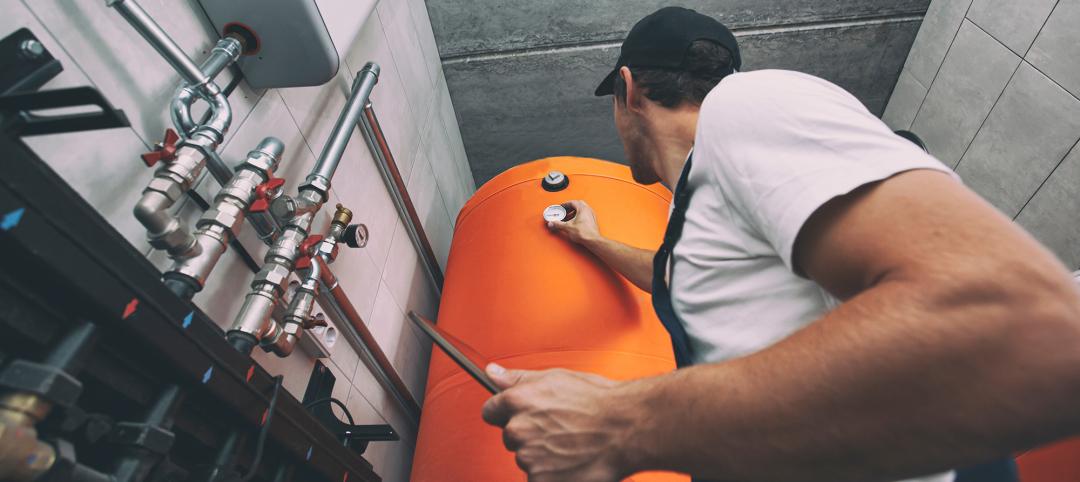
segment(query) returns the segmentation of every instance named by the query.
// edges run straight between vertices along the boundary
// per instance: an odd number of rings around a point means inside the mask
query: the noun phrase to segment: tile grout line
[[[1021,56],[1026,59],[1027,55],[1028,55],[1044,29],[1049,20],[1052,16],[1056,9],[1060,4],[1060,0],[1056,0],[1054,6],[1050,10],[1050,11],[1037,32],[1034,38],[1025,51]]]
[[[1025,202],[1012,219],[1015,222],[1023,211],[1026,208],[1052,176],[1077,148],[1080,144],[1080,137],[1073,145],[1062,157]]]
[[[956,171],[973,144],[978,135],[983,129],[1007,90],[1012,85],[1016,75],[1025,62],[1023,58],[1016,56],[1019,60],[1017,65],[999,94],[979,126],[971,140],[967,142],[964,150],[953,167],[953,170]],[[971,24],[987,35],[995,42],[1004,47],[1010,53],[1017,55],[1010,49],[984,29],[973,22]]]
[[[970,10],[974,0],[971,0],[957,28],[943,57],[941,62],[938,66],[932,79],[931,80],[926,93],[916,112],[915,116],[912,122],[912,127],[914,127],[916,121],[923,108],[931,90],[936,81],[945,62],[955,43],[957,37]]]
[[[1075,94],[1055,80],[1055,79],[1045,72],[1030,62],[1025,59],[1021,62],[1026,64],[1041,74],[1045,77],[1052,83],[1063,90],[1063,91],[1079,101],[1080,101],[1080,96]]]

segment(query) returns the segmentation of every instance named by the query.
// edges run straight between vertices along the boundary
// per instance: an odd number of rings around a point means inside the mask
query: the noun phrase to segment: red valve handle
[[[276,178],[269,174],[268,180],[258,185],[255,189],[255,194],[256,198],[252,203],[249,209],[250,212],[264,212],[269,209],[270,200],[269,197],[270,193],[282,187],[286,181],[282,178]]]
[[[310,235],[300,245],[298,249],[299,255],[295,263],[295,269],[307,269],[311,267],[312,260],[311,258],[314,247],[323,241],[324,236],[320,235]]]
[[[157,145],[153,151],[141,155],[142,160],[148,167],[152,167],[161,161],[170,161],[176,158],[176,144],[179,139],[179,135],[172,129],[168,128],[165,133],[164,138],[161,143]]]

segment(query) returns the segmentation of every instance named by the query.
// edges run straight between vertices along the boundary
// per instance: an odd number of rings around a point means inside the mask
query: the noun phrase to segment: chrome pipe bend
[[[179,88],[171,103],[171,118],[176,129],[186,138],[201,133],[213,141],[214,146],[221,143],[231,124],[232,118],[232,110],[227,98],[219,88],[211,82],[197,86],[184,85]],[[195,122],[191,112],[193,103],[198,99],[202,99],[208,103],[211,116],[205,124],[200,125]]]
[[[191,107],[195,100],[196,96],[196,92],[194,88],[187,85],[183,85],[178,88],[171,102],[171,106],[170,110],[171,118],[173,124],[182,137],[189,137],[197,127],[191,115]]]

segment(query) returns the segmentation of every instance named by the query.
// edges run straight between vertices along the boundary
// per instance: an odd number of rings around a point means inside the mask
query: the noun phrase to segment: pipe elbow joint
[[[173,124],[178,131],[184,134],[185,137],[190,136],[197,126],[195,123],[191,113],[191,107],[195,100],[196,96],[195,90],[189,86],[185,85],[180,87],[171,102],[170,109],[170,114]]]

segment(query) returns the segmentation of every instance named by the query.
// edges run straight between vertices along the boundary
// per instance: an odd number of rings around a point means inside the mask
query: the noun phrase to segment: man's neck
[[[699,111],[696,107],[684,107],[673,113],[666,116],[656,126],[656,171],[664,185],[670,189],[674,190],[693,144],[696,132]]]

